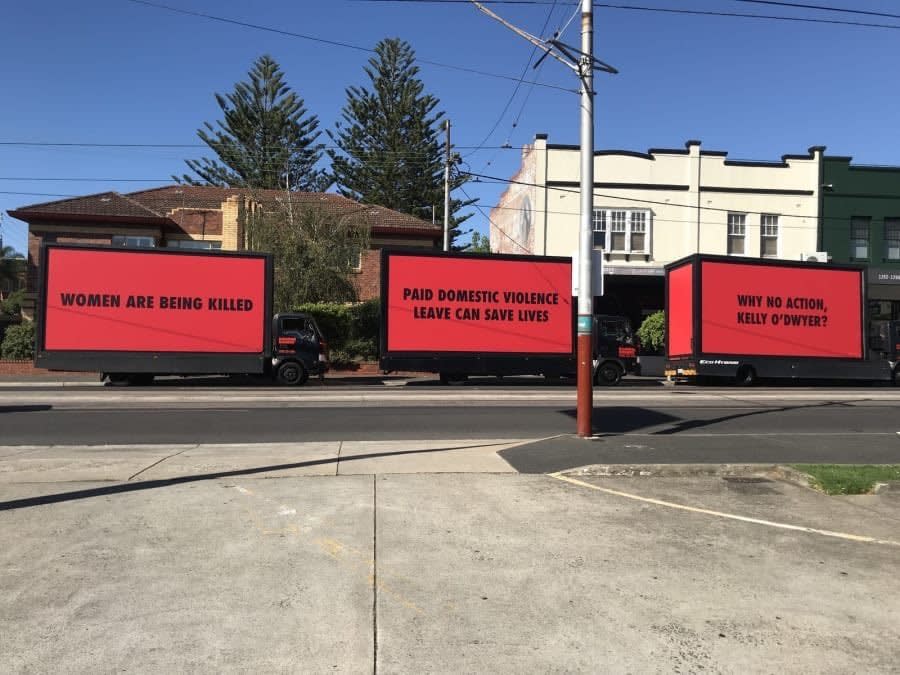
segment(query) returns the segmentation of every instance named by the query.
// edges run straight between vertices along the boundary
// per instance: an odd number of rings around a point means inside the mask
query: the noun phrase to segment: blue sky
[[[185,169],[183,159],[208,155],[204,148],[108,148],[16,146],[9,142],[197,144],[196,128],[221,116],[212,93],[230,91],[260,54],[269,53],[282,65],[287,81],[320,119],[322,128],[332,128],[345,102],[345,87],[366,83],[363,68],[370,53],[183,15],[122,0],[34,1],[6,6],[0,52],[0,200],[4,242],[24,252],[27,227],[4,213],[16,207],[55,199],[52,195],[81,195],[113,190],[125,192],[163,184]],[[900,164],[900,92],[895,83],[900,54],[899,30],[596,8],[596,55],[620,69],[620,75],[597,74],[596,147],[644,151],[650,147],[682,147],[687,139],[702,139],[704,149],[727,150],[731,158],[774,159],[825,144],[829,154],[852,155],[859,164]],[[532,54],[531,46],[466,3],[370,3],[345,0],[277,0],[252,4],[235,0],[167,0],[170,6],[370,48],[386,36],[409,40],[420,59],[519,78]],[[557,88],[521,86],[504,116],[500,115],[516,88],[516,82],[421,63],[421,76],[453,123],[453,140],[471,171],[507,178],[518,168],[521,145],[546,132],[551,142],[578,144],[578,95]],[[616,4],[820,18],[900,25],[900,19],[820,12],[721,0],[624,0]],[[492,4],[493,10],[531,33],[539,33],[550,17],[546,34],[564,25],[579,3],[548,0],[547,5]],[[484,207],[468,221],[480,232],[488,231],[487,213],[502,191],[502,185],[480,182],[465,188]],[[578,89],[574,74],[550,58],[526,77],[569,90]],[[900,6],[889,0],[821,0],[818,4],[900,14]],[[577,16],[561,39],[577,46],[579,25]],[[481,149],[477,149],[499,119],[500,124]]]

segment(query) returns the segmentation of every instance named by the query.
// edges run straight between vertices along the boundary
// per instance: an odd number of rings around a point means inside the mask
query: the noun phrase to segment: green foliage
[[[895,481],[900,480],[900,465],[801,465],[793,465],[798,470],[810,475],[818,488],[831,495],[866,494],[872,490],[876,482]]]
[[[10,326],[6,331],[0,350],[0,355],[3,359],[18,360],[34,359],[35,330],[33,322],[27,322],[19,325]]]
[[[25,291],[23,290],[19,290],[10,294],[6,300],[0,301],[0,315],[17,316],[20,314],[24,299]]]
[[[274,300],[275,310],[279,312],[294,310],[300,304],[322,302],[355,302],[358,298],[355,269],[361,255],[368,247],[370,227],[357,215],[345,216],[335,215],[319,207],[306,204],[292,203],[292,196],[287,195],[278,203],[269,202],[260,208],[242,210],[242,223],[247,233],[247,248],[254,250],[273,253],[275,267]]]
[[[319,135],[317,116],[308,113],[303,102],[285,82],[280,66],[267,54],[257,59],[249,73],[249,82],[238,82],[230,95],[215,94],[215,98],[225,117],[214,126],[207,121],[197,135],[218,155],[218,161],[209,158],[185,161],[195,176],[185,174],[177,181],[195,185],[211,185],[223,187],[244,187],[258,189],[281,189],[293,191],[323,191],[332,183],[325,172],[316,168],[322,157],[322,146],[315,143]]]
[[[476,231],[473,231],[470,244],[464,249],[465,252],[478,253],[491,253],[490,240],[489,236],[483,235]]]
[[[360,360],[370,361],[378,358],[378,345],[380,305],[378,299],[352,305],[333,303],[311,303],[298,306],[294,310],[312,315],[321,329],[330,348],[330,359],[333,365],[341,365],[341,360],[347,361]]]
[[[348,305],[331,303],[308,303],[296,306],[293,310],[311,315],[315,320],[322,332],[332,352],[342,349],[347,340],[350,339],[351,327],[351,317]]]
[[[380,327],[380,299],[373,299],[351,306],[349,309],[351,317],[351,339],[371,341],[376,347],[379,339]]]
[[[363,69],[370,80],[370,87],[354,86],[346,88],[347,101],[334,131],[327,132],[338,148],[329,150],[335,184],[342,195],[364,203],[375,204],[420,217],[431,207],[437,207],[442,214],[445,153],[442,141],[444,112],[435,111],[439,101],[433,95],[424,93],[424,84],[418,76],[414,50],[406,41],[396,38],[381,40],[375,47],[376,54]],[[458,211],[474,202],[451,199],[450,238],[451,243],[461,234],[459,225],[472,214],[457,216]],[[451,190],[459,188],[467,178],[456,175],[451,180]]]
[[[665,312],[659,311],[646,317],[639,328],[637,333],[642,349],[645,353],[659,353],[664,349],[665,341]]]

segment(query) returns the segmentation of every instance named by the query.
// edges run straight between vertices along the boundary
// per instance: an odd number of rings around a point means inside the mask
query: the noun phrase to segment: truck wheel
[[[900,386],[900,364],[893,369],[892,375],[892,379],[891,381],[893,386]]]
[[[747,387],[752,386],[757,382],[757,375],[755,370],[752,366],[744,365],[739,368],[736,375],[735,381],[738,386],[743,386]]]
[[[467,379],[467,375],[463,374],[441,372],[439,376],[441,384],[446,385],[462,385]]]
[[[609,361],[601,364],[596,371],[594,379],[596,385],[603,386],[614,386],[620,383],[623,374],[621,368],[615,363]]]
[[[276,375],[277,380],[280,384],[288,386],[299,386],[304,384],[308,378],[308,372],[300,363],[289,361],[281,364],[278,369]]]
[[[125,373],[108,373],[104,375],[110,386],[127,386],[131,384],[130,374]]]

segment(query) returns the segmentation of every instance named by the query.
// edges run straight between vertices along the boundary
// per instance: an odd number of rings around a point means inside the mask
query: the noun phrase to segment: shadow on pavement
[[[175,485],[226,478],[308,467],[396,456],[427,454],[483,447],[505,446],[509,443],[478,444],[460,446],[406,451],[371,453],[341,457],[335,457],[292,463],[254,467],[244,469],[183,476],[173,478],[122,483],[112,485],[0,502],[0,511],[12,510],[104,496],[162,488]]]

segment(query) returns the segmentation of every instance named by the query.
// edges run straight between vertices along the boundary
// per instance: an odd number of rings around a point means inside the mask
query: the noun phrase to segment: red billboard
[[[863,358],[862,314],[862,271],[856,270],[701,261],[701,317],[702,353],[713,354]]]
[[[45,350],[141,352],[226,353],[242,354],[263,352],[266,315],[266,262],[265,257],[165,252],[63,248],[52,247],[47,249],[43,323]]]
[[[387,351],[393,353],[501,353],[572,354],[574,320],[571,291],[572,277],[571,261],[552,260],[479,258],[465,255],[450,256],[388,254],[385,274]]]
[[[667,353],[669,357],[684,356],[692,354],[693,350],[692,338],[693,324],[693,264],[687,264],[670,271],[667,277],[667,301],[669,309],[667,313]]]

